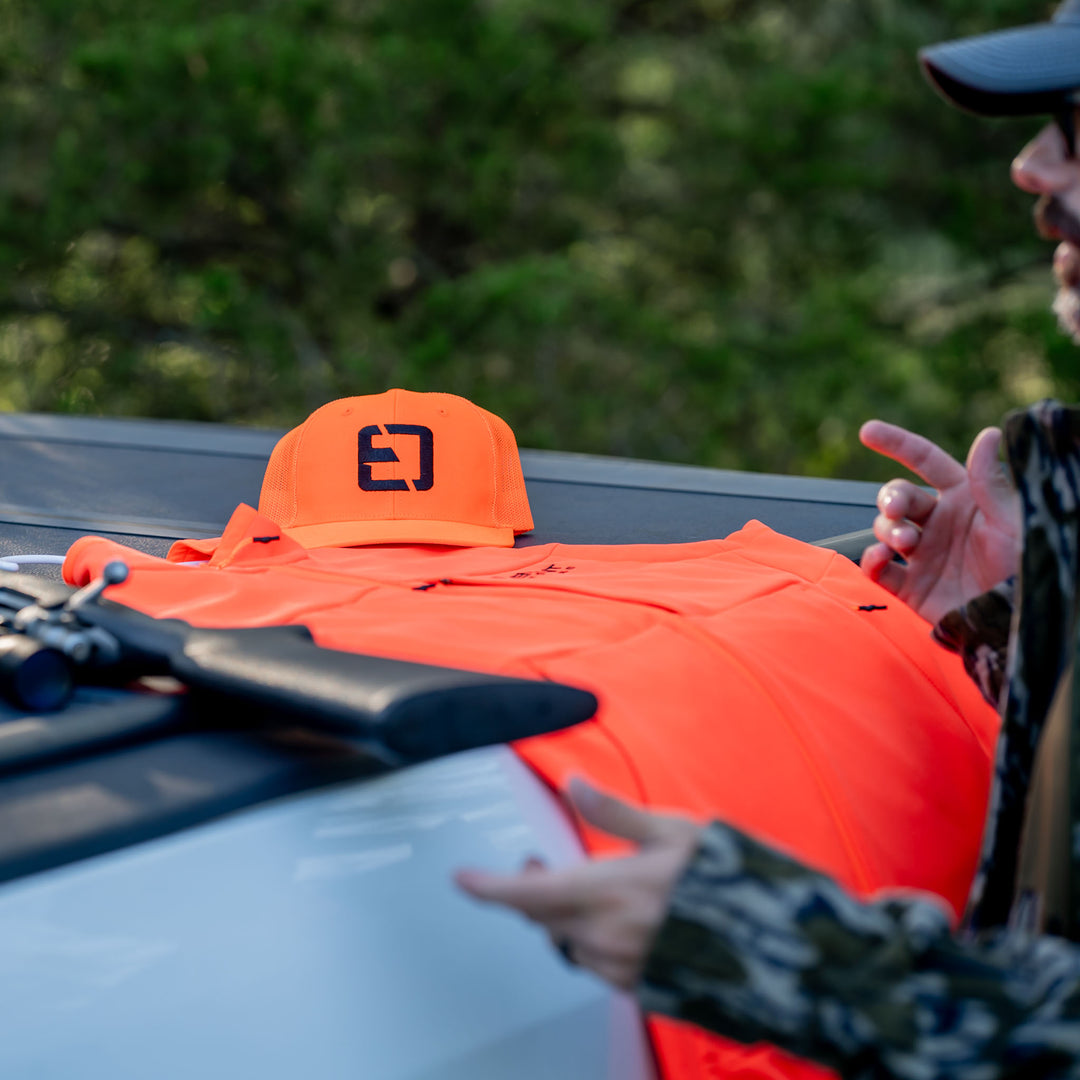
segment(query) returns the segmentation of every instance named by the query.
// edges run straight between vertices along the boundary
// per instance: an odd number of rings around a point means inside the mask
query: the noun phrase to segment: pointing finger
[[[860,439],[866,447],[892,459],[910,470],[936,489],[943,490],[964,481],[966,474],[964,467],[939,446],[927,439],[903,428],[880,420],[871,420],[863,424],[860,430]]]
[[[532,868],[526,872],[515,875],[503,875],[468,869],[457,871],[453,877],[459,887],[476,899],[510,906],[533,919],[543,922],[570,917],[578,913],[591,892],[588,881],[576,878],[572,871],[548,871]]]

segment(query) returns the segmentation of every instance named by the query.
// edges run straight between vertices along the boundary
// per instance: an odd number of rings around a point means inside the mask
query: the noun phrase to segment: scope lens
[[[35,712],[54,711],[61,708],[69,701],[74,689],[69,662],[59,651],[45,646],[21,634],[0,635],[0,694],[18,708]]]

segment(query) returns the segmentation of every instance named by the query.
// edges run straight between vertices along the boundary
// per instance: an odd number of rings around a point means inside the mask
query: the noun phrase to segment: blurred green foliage
[[[1032,235],[1029,198],[1009,187],[1008,162],[1038,121],[981,122],[942,105],[920,78],[913,53],[927,42],[1042,18],[1049,8],[1023,0],[403,0],[0,0],[0,408],[292,424],[325,399],[397,386],[462,393],[509,419],[522,444],[783,472],[876,477],[892,473],[857,446],[858,422],[874,414],[916,427],[961,454],[974,432],[1010,407],[1044,395],[1080,397],[1076,349],[1053,326],[1048,244]]]

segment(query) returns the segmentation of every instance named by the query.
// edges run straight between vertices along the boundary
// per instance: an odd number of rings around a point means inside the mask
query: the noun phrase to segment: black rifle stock
[[[144,676],[172,676],[211,710],[243,726],[286,722],[337,735],[367,740],[402,761],[415,761],[482,745],[510,741],[570,726],[594,715],[598,702],[590,692],[558,683],[498,676],[318,647],[305,626],[226,629],[196,628],[181,620],[156,618],[100,597],[105,588],[126,578],[126,566],[111,563],[103,579],[77,592],[59,584],[23,574],[0,573],[0,639],[19,634],[55,657],[63,656],[76,681],[122,685]]]

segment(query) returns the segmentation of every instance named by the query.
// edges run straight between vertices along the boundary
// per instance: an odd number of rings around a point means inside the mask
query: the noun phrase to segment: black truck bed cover
[[[74,538],[89,532],[109,536],[142,550],[162,554],[175,538],[217,535],[239,501],[257,504],[263,471],[271,449],[283,432],[187,422],[88,418],[50,415],[0,414],[0,453],[4,464],[0,486],[0,556],[35,551],[64,552]],[[637,543],[694,541],[724,536],[753,517],[786,534],[809,542],[868,527],[878,486],[873,483],[748,473],[548,451],[522,450],[521,458],[537,529],[518,543]]]

